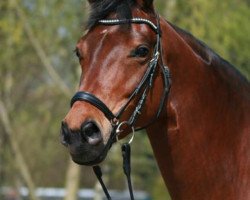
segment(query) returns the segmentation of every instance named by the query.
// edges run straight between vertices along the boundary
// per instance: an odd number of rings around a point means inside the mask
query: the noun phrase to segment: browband
[[[100,24],[109,25],[113,25],[128,24],[135,23],[139,24],[143,23],[148,25],[157,33],[155,34],[160,34],[160,30],[158,29],[156,25],[149,20],[141,18],[134,18],[130,19],[107,19],[99,20],[98,23]]]

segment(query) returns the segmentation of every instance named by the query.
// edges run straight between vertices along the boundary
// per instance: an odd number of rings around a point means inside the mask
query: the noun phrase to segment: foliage
[[[32,46],[29,38],[25,31],[25,23],[19,17],[12,1],[1,1],[0,5],[1,15],[0,24],[1,46],[6,47],[0,49],[0,57],[1,61],[0,74],[1,81],[0,88],[1,99],[5,104],[9,111],[12,124],[16,131],[14,134],[21,147],[30,170],[35,172],[33,177],[37,185],[44,186],[63,186],[64,182],[64,176],[66,163],[68,158],[59,144],[59,132],[60,122],[66,111],[69,99],[57,89],[48,75]],[[49,55],[48,59],[52,62],[59,74],[64,77],[65,82],[72,88],[76,85],[77,62],[73,56],[74,43],[80,34],[79,29],[82,19],[70,14],[72,10],[78,11],[79,16],[83,9],[81,6],[77,8],[66,1],[49,1],[49,3],[44,1],[30,1],[26,0],[22,2],[21,7],[27,17],[28,22],[35,31],[36,40],[40,42],[45,52]],[[1,152],[1,156],[4,163],[2,170],[5,175],[0,183],[11,184],[16,181],[15,170],[15,164],[8,145]],[[53,176],[54,182],[43,177],[50,177]],[[56,166],[61,163],[60,171]]]

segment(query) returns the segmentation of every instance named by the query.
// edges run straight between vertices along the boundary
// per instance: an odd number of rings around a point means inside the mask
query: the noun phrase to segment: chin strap
[[[121,148],[123,160],[123,170],[125,175],[127,179],[127,181],[130,197],[131,200],[134,200],[133,187],[132,188],[131,175],[131,148],[129,143],[126,143],[122,144]],[[103,181],[102,176],[102,172],[100,166],[95,166],[94,165],[93,170],[99,182],[100,183],[105,194],[107,199],[109,200],[113,200],[112,199],[108,191],[106,186]]]

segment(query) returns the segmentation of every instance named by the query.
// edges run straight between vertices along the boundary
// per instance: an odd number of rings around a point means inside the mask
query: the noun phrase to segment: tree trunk
[[[94,188],[95,194],[93,200],[102,200],[103,198],[102,199],[103,192],[102,188],[99,182],[97,181]]]
[[[77,193],[79,188],[80,176],[80,166],[76,164],[70,159],[67,171],[66,178],[66,187],[65,185],[66,193],[66,197],[65,195],[64,200],[77,200]]]
[[[38,40],[36,38],[34,32],[27,19],[24,13],[18,4],[16,0],[13,0],[11,1],[17,12],[19,18],[23,25],[25,31],[30,41],[40,60],[44,67],[47,71],[52,80],[58,87],[62,92],[64,94],[68,97],[70,97],[71,93],[69,89],[63,80],[58,74],[52,65],[51,62],[45,52]]]
[[[2,101],[0,99],[0,118],[2,122],[4,130],[8,137],[9,142],[12,150],[15,157],[16,165],[19,171],[29,190],[30,199],[33,200],[39,200],[39,199],[35,194],[35,186],[31,175],[27,165],[21,152],[19,146],[12,133],[14,132],[11,126],[7,110],[6,110],[4,105]]]

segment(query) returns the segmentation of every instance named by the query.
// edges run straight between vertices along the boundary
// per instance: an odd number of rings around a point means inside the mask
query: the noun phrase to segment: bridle
[[[132,137],[130,138],[129,142],[122,144],[123,166],[124,172],[127,178],[130,195],[131,199],[134,199],[131,181],[130,178],[130,144],[132,141],[134,136],[134,132],[145,128],[151,124],[157,119],[158,119],[164,106],[165,101],[170,89],[171,83],[169,68],[163,63],[162,54],[161,36],[160,21],[158,14],[156,17],[157,21],[157,26],[149,20],[141,18],[121,19],[109,19],[99,20],[98,24],[111,26],[112,25],[130,24],[134,23],[139,24],[147,24],[156,34],[156,43],[154,49],[153,57],[148,64],[148,67],[140,82],[131,94],[127,101],[121,108],[118,113],[114,114],[101,100],[92,94],[87,92],[81,91],[77,92],[73,97],[71,101],[71,107],[77,101],[84,101],[89,103],[101,111],[110,122],[112,126],[111,134],[107,143],[104,148],[103,152],[94,160],[90,162],[84,164],[88,165],[92,165],[98,161],[101,161],[105,158],[108,151],[111,147],[113,143],[117,141],[118,135],[122,132],[121,128],[125,125],[131,128],[132,133]],[[163,75],[163,79],[164,87],[157,112],[154,119],[145,125],[146,126],[134,128],[136,122],[146,101],[147,96],[149,92],[152,88],[157,66],[160,66],[161,71]],[[127,121],[120,122],[119,120],[126,109],[132,100],[141,93],[141,95],[135,109],[130,117]],[[102,174],[100,166],[94,166],[93,168],[96,175],[106,195],[107,199],[111,199],[106,187],[102,180]]]

